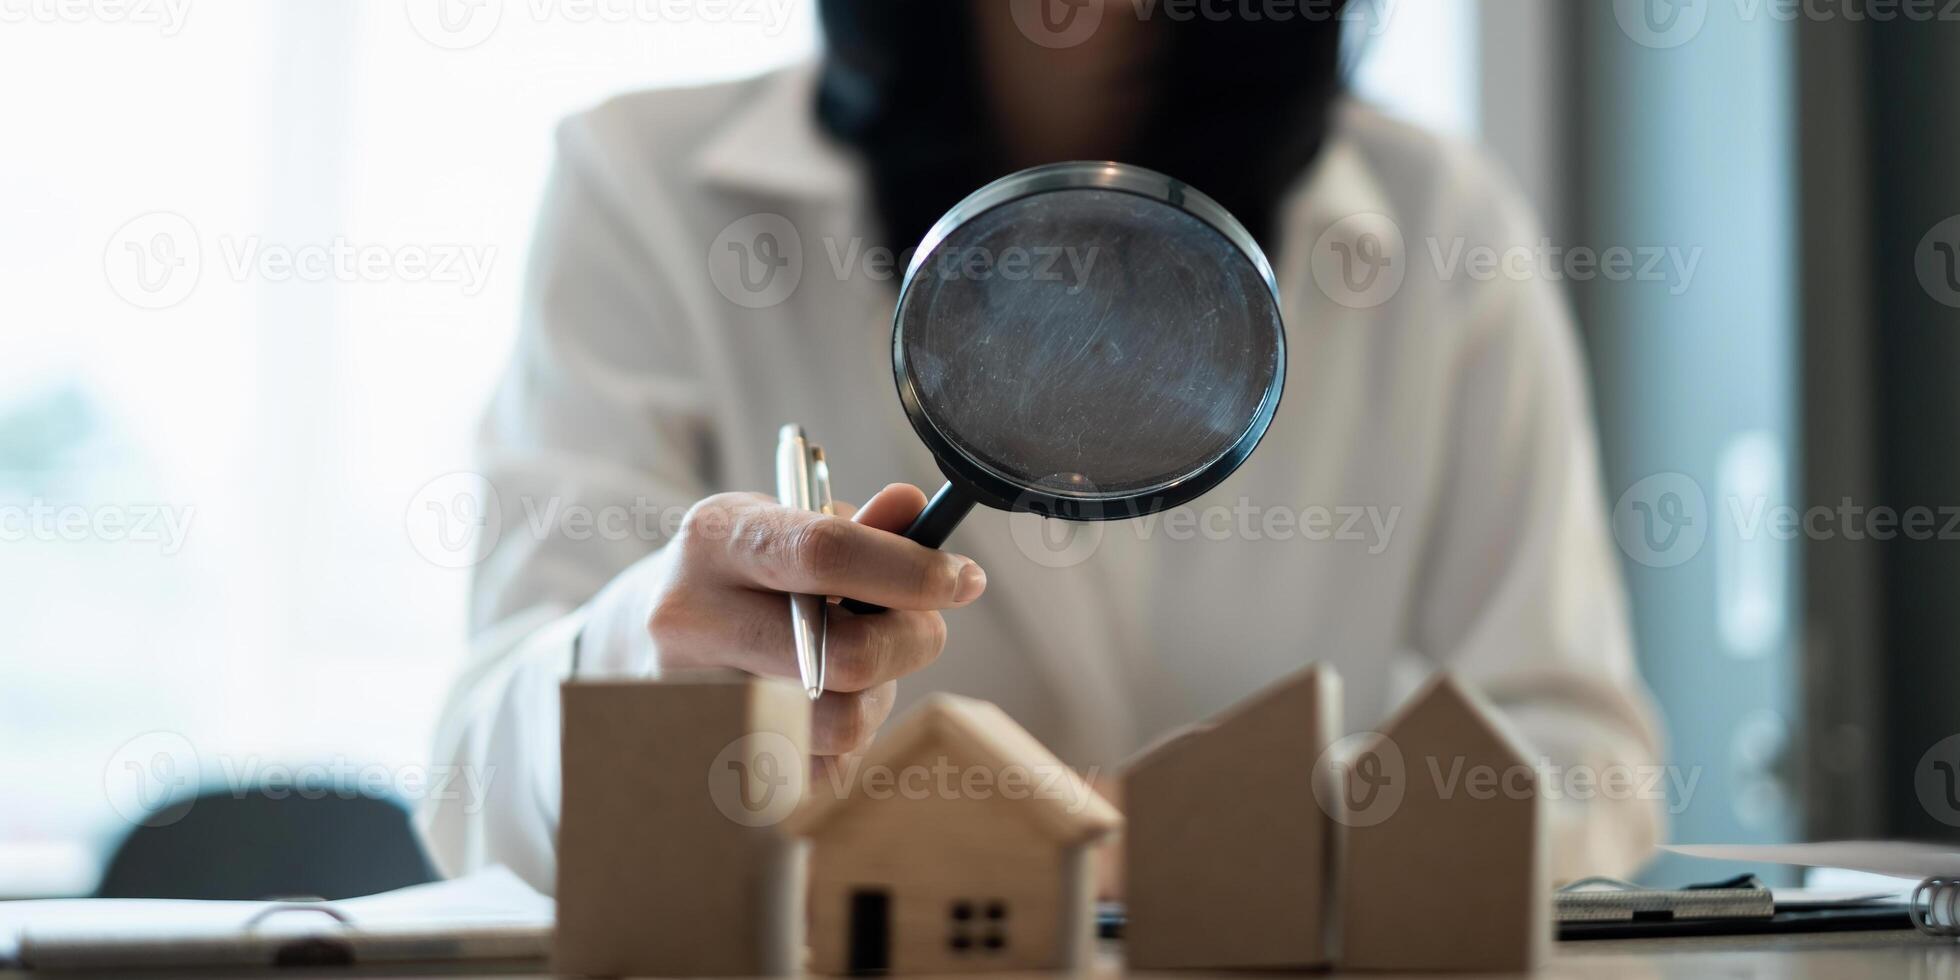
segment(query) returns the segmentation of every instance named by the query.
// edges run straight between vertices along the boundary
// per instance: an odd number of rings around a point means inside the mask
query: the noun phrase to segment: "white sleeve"
[[[498,497],[472,582],[470,659],[452,691],[438,730],[435,761],[477,775],[484,799],[430,799],[419,816],[432,855],[443,872],[456,875],[489,864],[505,864],[547,894],[553,889],[559,770],[558,683],[569,674],[583,606],[614,577],[661,545],[689,504],[708,494],[712,433],[695,340],[645,241],[633,232],[627,195],[603,161],[632,156],[619,149],[604,153],[605,132],[588,114],[560,126],[557,159],[533,239],[517,346],[480,429],[480,468]],[[652,646],[587,637],[579,652],[581,675],[645,670]],[[661,203],[641,198],[629,207],[656,211]]]
[[[1650,696],[1636,671],[1625,594],[1606,519],[1591,410],[1573,324],[1557,284],[1536,273],[1469,285],[1464,301],[1475,305],[1447,404],[1449,459],[1439,493],[1435,531],[1426,548],[1410,634],[1417,650],[1472,682],[1500,708],[1531,749],[1549,763],[1552,868],[1559,881],[1592,874],[1625,874],[1645,863],[1662,830],[1662,802],[1646,791],[1658,763],[1660,737]],[[1502,197],[1492,247],[1533,246],[1540,237],[1521,203]],[[1600,778],[1632,778],[1631,791],[1617,784],[1602,792]]]

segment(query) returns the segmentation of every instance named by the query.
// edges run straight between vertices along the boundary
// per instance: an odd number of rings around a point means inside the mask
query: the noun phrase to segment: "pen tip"
[[[819,699],[823,692],[822,686],[812,685],[806,688],[806,692],[810,700],[814,701]]]

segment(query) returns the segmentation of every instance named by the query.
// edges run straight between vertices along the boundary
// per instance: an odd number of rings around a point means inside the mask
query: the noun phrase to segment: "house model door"
[[[890,894],[882,889],[859,889],[852,892],[847,925],[848,960],[849,972],[855,975],[885,974],[890,968]]]

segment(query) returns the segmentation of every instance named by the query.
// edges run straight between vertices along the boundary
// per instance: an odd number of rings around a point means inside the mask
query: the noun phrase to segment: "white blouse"
[[[1149,519],[1106,525],[1056,525],[978,508],[947,543],[988,570],[989,590],[973,607],[949,613],[950,643],[938,662],[900,684],[900,706],[937,689],[994,700],[1071,764],[1107,775],[1125,756],[1172,728],[1207,717],[1312,660],[1332,664],[1344,679],[1347,731],[1370,730],[1438,666],[1453,670],[1499,707],[1560,784],[1576,788],[1553,804],[1553,866],[1559,877],[1631,871],[1658,839],[1663,804],[1649,789],[1659,749],[1655,716],[1632,660],[1625,598],[1605,519],[1593,427],[1571,315],[1557,287],[1530,268],[1467,261],[1540,240],[1528,207],[1477,150],[1346,104],[1319,158],[1285,202],[1274,254],[1290,345],[1284,397],[1263,443],[1237,473],[1193,504]],[[890,481],[936,489],[941,479],[895,397],[888,344],[900,264],[866,247],[871,211],[860,164],[820,132],[812,114],[815,71],[806,65],[734,84],[626,95],[566,121],[532,251],[519,346],[483,423],[481,471],[496,488],[504,519],[474,578],[473,654],[444,714],[436,760],[482,768],[486,799],[433,801],[421,816],[434,856],[451,873],[500,862],[549,892],[558,796],[558,683],[568,672],[581,606],[618,572],[657,547],[690,502],[723,489],[771,490],[777,427],[800,421],[827,450],[839,499],[859,501]],[[776,235],[776,277],[757,291],[730,262],[764,230]],[[582,670],[632,671],[646,651],[586,650]]]

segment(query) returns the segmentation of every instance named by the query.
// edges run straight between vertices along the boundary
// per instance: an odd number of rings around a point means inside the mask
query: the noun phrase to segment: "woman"
[[[486,466],[505,518],[475,578],[476,655],[454,694],[440,737],[445,759],[495,769],[481,806],[439,802],[425,817],[435,855],[449,871],[499,861],[549,891],[557,808],[558,681],[717,665],[794,677],[784,590],[859,597],[894,607],[885,617],[833,613],[829,689],[815,706],[814,750],[826,756],[859,748],[896,705],[938,688],[994,700],[1072,764],[1103,773],[1162,731],[1205,717],[1315,659],[1344,675],[1349,730],[1376,726],[1429,671],[1445,666],[1483,691],[1551,765],[1605,771],[1651,765],[1658,736],[1632,661],[1622,592],[1604,524],[1593,437],[1570,315],[1553,285],[1533,277],[1465,277],[1430,251],[1534,244],[1538,233],[1517,195],[1474,150],[1387,120],[1338,95],[1338,8],[1306,3],[1285,20],[1154,4],[902,3],[826,0],[824,61],[733,84],[626,96],[568,121],[536,238],[520,345],[483,427]],[[1182,516],[1092,528],[1059,552],[1019,519],[979,510],[938,553],[898,538],[937,474],[890,392],[889,326],[897,282],[888,254],[909,247],[944,209],[992,177],[1043,161],[1115,158],[1165,171],[1214,196],[1246,223],[1275,261],[1289,330],[1291,372],[1277,418],[1251,460]],[[1658,800],[1596,797],[1554,803],[1552,855],[1559,876],[1630,871],[1658,837]],[[771,487],[775,431],[794,420],[827,446],[844,497],[902,478],[869,498],[855,522],[791,513],[750,492]],[[534,528],[536,514],[593,513],[592,526]]]

